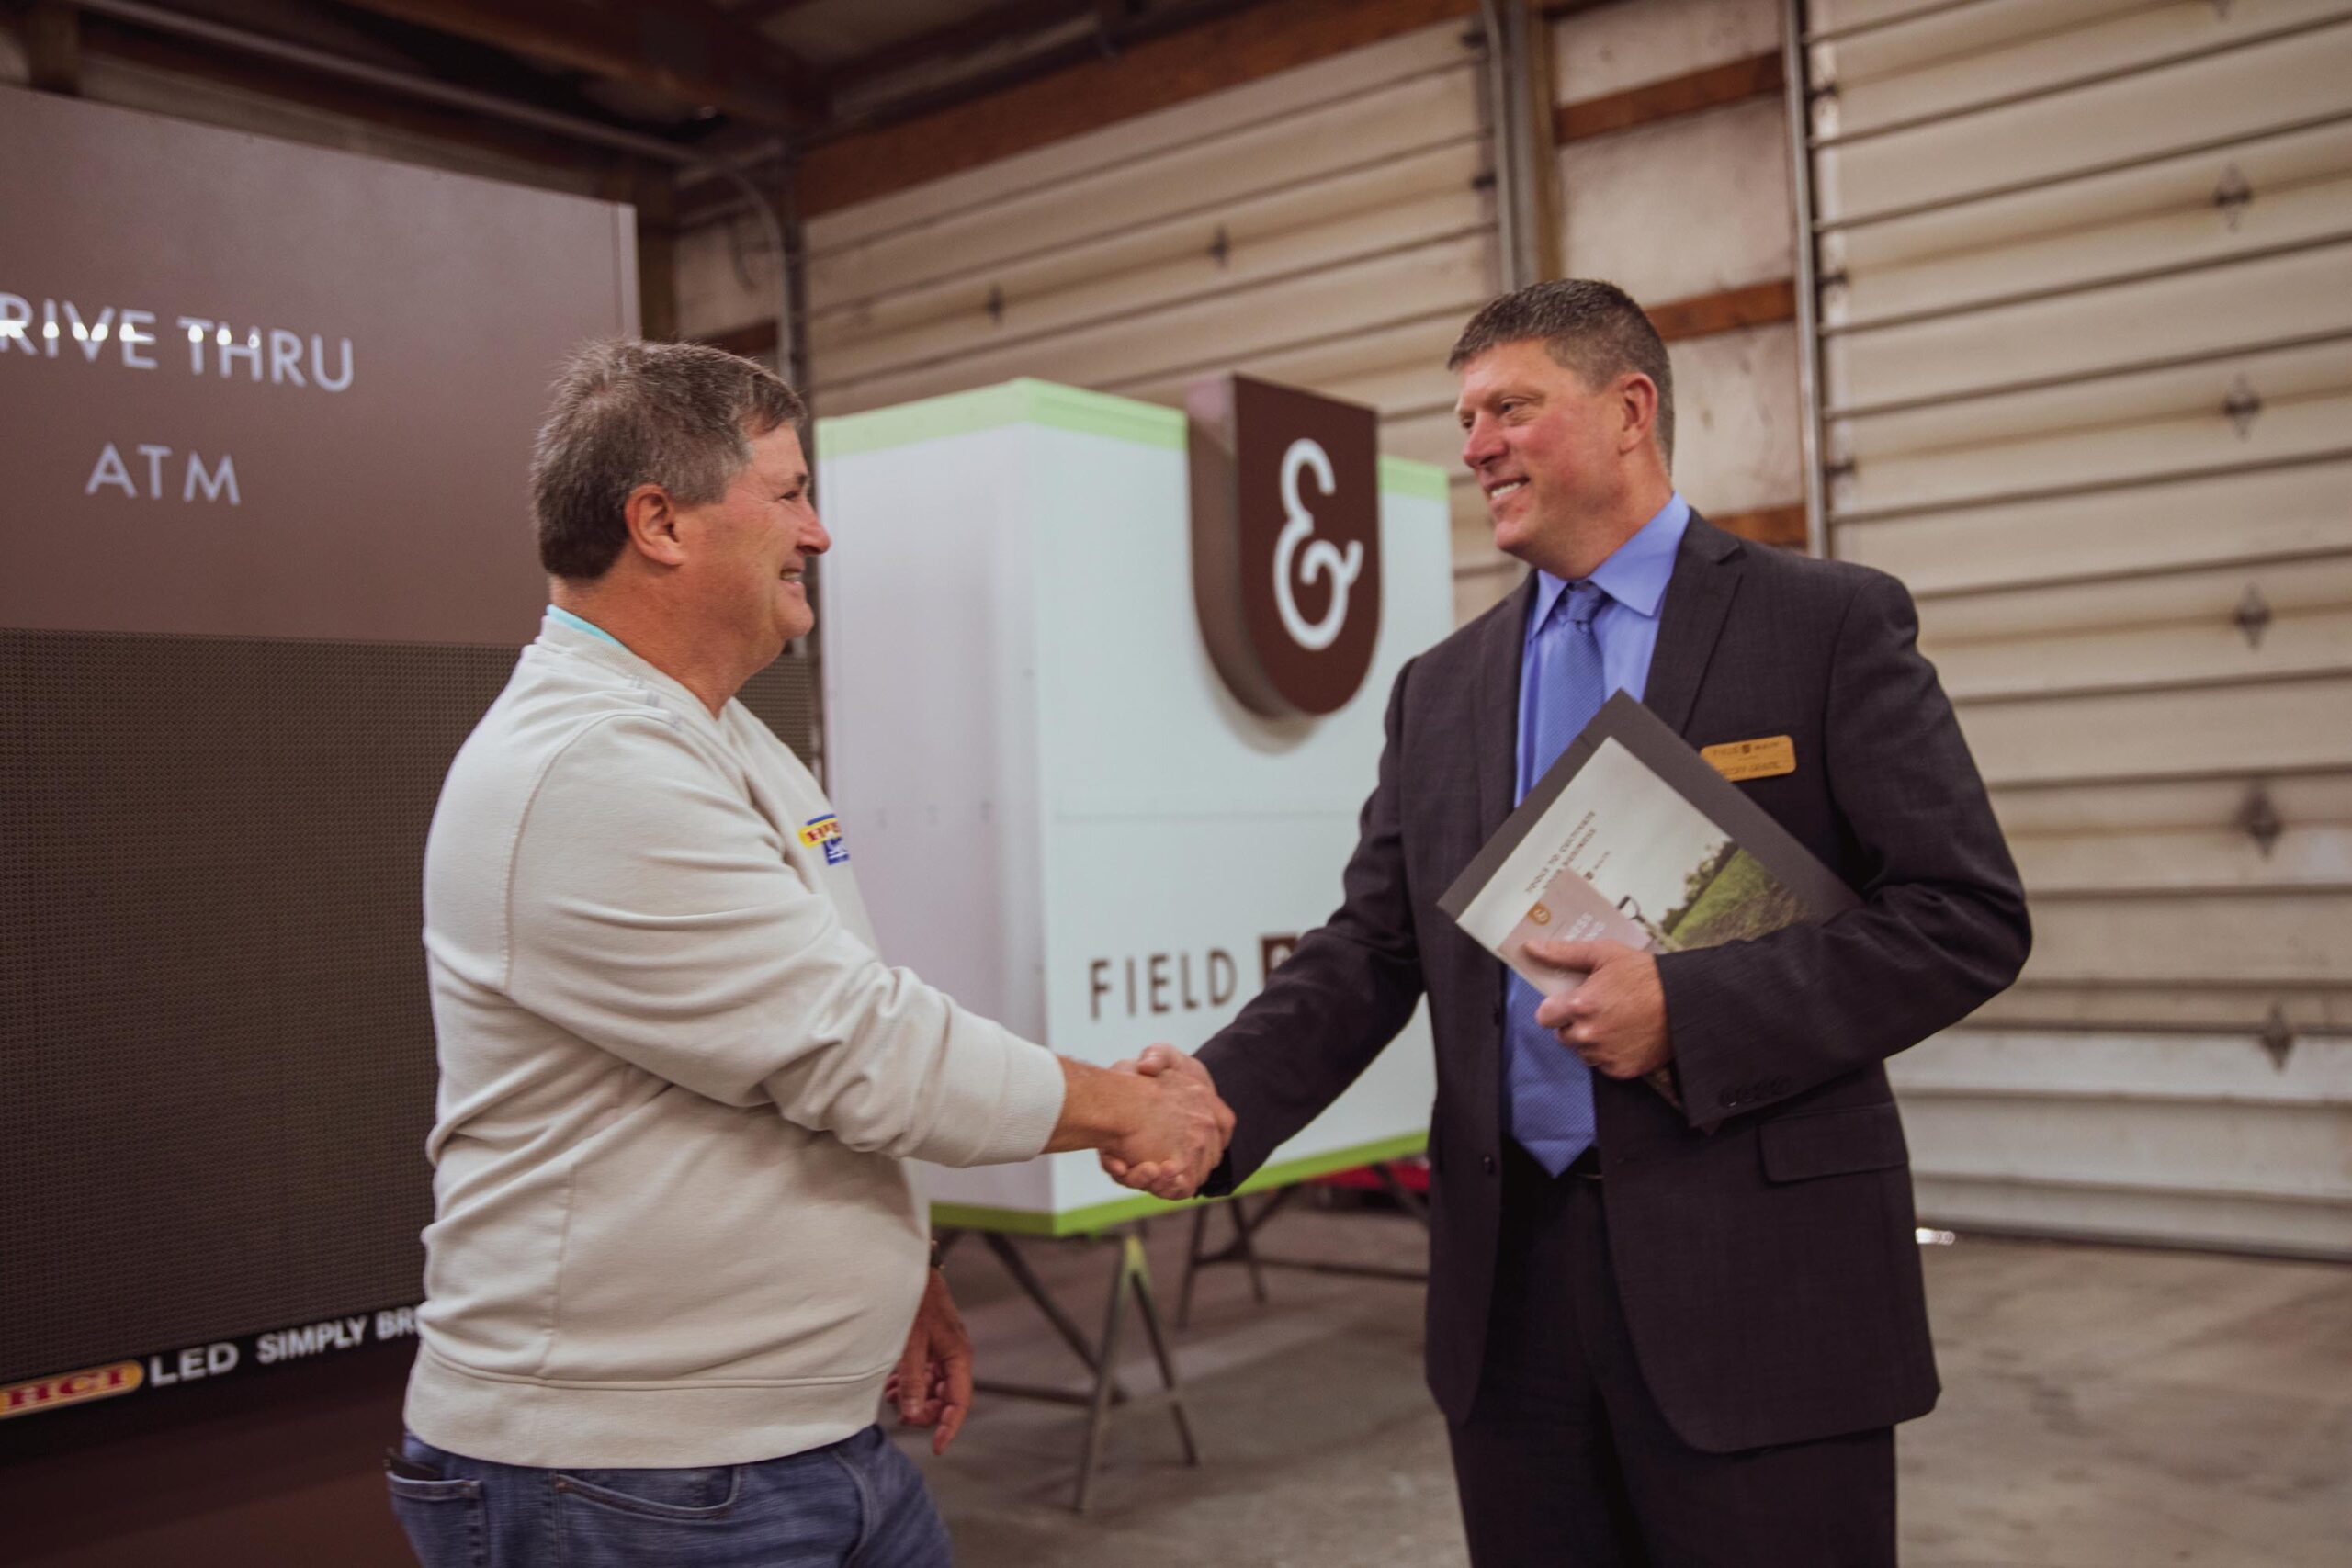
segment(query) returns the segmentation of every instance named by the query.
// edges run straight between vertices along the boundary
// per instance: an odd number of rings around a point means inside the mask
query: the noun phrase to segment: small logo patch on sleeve
[[[837,814],[829,814],[811,820],[799,830],[798,837],[803,845],[811,848],[822,847],[827,865],[844,863],[849,858]]]

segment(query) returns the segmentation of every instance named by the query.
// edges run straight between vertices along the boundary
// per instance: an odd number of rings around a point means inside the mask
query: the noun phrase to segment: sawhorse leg
[[[1193,1288],[1200,1269],[1238,1261],[1248,1269],[1254,1299],[1262,1305],[1268,1299],[1263,1270],[1276,1267],[1329,1274],[1426,1282],[1427,1270],[1261,1256],[1255,1244],[1256,1233],[1271,1221],[1302,1188],[1295,1186],[1274,1190],[1253,1213],[1240,1196],[1227,1201],[1235,1229],[1234,1239],[1214,1253],[1207,1249],[1206,1236],[1209,1210],[1216,1205],[1204,1204],[1195,1211],[1177,1317],[1178,1327],[1188,1326]],[[1427,1200],[1406,1186],[1389,1162],[1376,1162],[1370,1168],[1403,1211],[1426,1228],[1430,1222]]]
[[[1182,1401],[1178,1375],[1152,1284],[1139,1226],[1130,1224],[1119,1231],[1110,1298],[1101,1338],[1091,1343],[1055,1299],[1008,1235],[982,1232],[985,1244],[1091,1376],[1086,1392],[993,1381],[976,1382],[976,1389],[996,1395],[1083,1406],[1089,1411],[1073,1503],[1074,1510],[1083,1513],[1092,1477],[1107,1440],[1111,1407],[1132,1403],[1116,1374],[1118,1346],[1130,1299],[1139,1312],[1164,1386],[1160,1393],[1149,1397],[1168,1403],[1187,1465],[1199,1465],[1202,1457]],[[940,1237],[943,1253],[960,1237],[961,1232],[948,1232]]]
[[[1166,1399],[1178,1433],[1186,1465],[1199,1466],[1201,1458],[1179,1390],[1179,1378],[1158,1307],[1139,1231],[1132,1226],[1124,1231],[1101,1343],[1100,1362],[1073,1505],[1074,1510],[1083,1513],[1091,1478],[1107,1437],[1110,1407],[1113,1402],[1117,1347],[1131,1292],[1161,1376]]]
[[[1288,1186],[1271,1194],[1253,1215],[1248,1209],[1248,1199],[1235,1196],[1226,1206],[1234,1223],[1235,1236],[1223,1249],[1211,1254],[1205,1249],[1206,1231],[1210,1212],[1220,1205],[1204,1204],[1196,1209],[1177,1315],[1178,1327],[1188,1326],[1193,1293],[1198,1271],[1205,1266],[1238,1261],[1246,1267],[1255,1301],[1261,1305],[1269,1300],[1262,1267],[1254,1247],[1254,1232],[1279,1213],[1300,1189]]]

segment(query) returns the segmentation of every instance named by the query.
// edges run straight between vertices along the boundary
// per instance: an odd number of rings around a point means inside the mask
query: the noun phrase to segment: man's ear
[[[1657,412],[1658,395],[1655,382],[1644,373],[1631,372],[1620,379],[1618,389],[1620,406],[1623,419],[1618,445],[1621,454],[1634,452],[1653,439]]]
[[[684,543],[677,508],[666,490],[658,484],[647,483],[637,486],[625,500],[625,521],[630,547],[662,566],[677,566],[684,558]]]

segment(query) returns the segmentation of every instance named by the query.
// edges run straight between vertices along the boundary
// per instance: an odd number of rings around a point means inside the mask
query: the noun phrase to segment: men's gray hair
[[[1517,342],[1542,341],[1554,362],[1577,373],[1593,390],[1606,388],[1628,372],[1639,372],[1657,388],[1656,441],[1669,469],[1674,451],[1674,416],[1671,368],[1662,338],[1640,307],[1621,288],[1599,280],[1562,279],[1540,283],[1498,298],[1481,309],[1466,325],[1449,355],[1446,367],[1452,371],[1492,349]]]
[[[604,577],[627,542],[627,499],[640,484],[658,484],[682,505],[700,504],[719,499],[751,458],[749,440],[806,417],[804,401],[773,372],[742,357],[704,344],[617,339],[591,343],[574,355],[555,385],[552,403],[537,433],[529,479],[541,564],[551,575],[577,581]]]

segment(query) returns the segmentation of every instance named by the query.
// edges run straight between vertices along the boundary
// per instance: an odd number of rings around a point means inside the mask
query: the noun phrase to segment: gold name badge
[[[1796,766],[1792,739],[1786,735],[1712,745],[1702,750],[1700,755],[1726,779],[1736,782],[1792,773]]]

